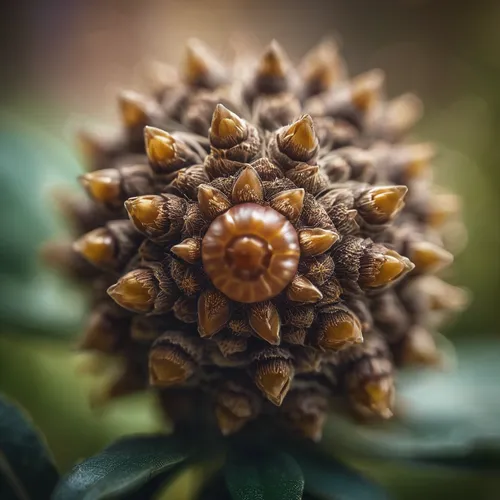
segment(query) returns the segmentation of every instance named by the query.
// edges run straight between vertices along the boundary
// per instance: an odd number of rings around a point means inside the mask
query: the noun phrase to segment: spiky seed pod
[[[332,41],[323,42],[295,69],[281,47],[273,42],[254,65],[244,62],[250,71],[236,71],[234,78],[204,45],[190,41],[180,78],[167,74],[149,97],[126,92],[119,97],[123,128],[114,138],[81,136],[90,172],[82,177],[90,202],[63,202],[78,240],[72,245],[46,249],[47,260],[67,268],[81,281],[89,282],[94,310],[80,347],[115,355],[124,362],[125,372],[104,391],[107,398],[149,386],[158,387],[163,405],[174,398],[183,408],[165,410],[184,426],[200,402],[225,435],[243,430],[248,421],[271,416],[300,435],[319,440],[329,400],[342,397],[359,416],[386,418],[393,412],[395,365],[432,365],[440,361],[432,330],[443,317],[466,306],[467,294],[433,275],[452,262],[443,229],[457,220],[458,200],[453,195],[431,191],[430,163],[435,151],[430,145],[398,142],[421,112],[417,99],[407,95],[388,102],[384,97],[382,72],[373,70],[348,81],[343,61]]]

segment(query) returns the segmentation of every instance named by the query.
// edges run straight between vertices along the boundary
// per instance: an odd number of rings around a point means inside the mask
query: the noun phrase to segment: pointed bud
[[[304,115],[290,125],[279,131],[277,136],[280,151],[285,154],[294,161],[308,162],[312,160],[316,155],[319,149],[319,142],[314,127],[313,121],[309,115]]]
[[[201,337],[211,337],[225,326],[229,320],[231,315],[231,310],[229,300],[221,293],[216,290],[208,290],[202,293],[198,301],[198,330]]]
[[[205,218],[210,221],[214,219],[233,206],[226,196],[219,190],[207,184],[201,184],[198,189],[198,201],[200,210]]]
[[[78,150],[81,154],[83,162],[85,163],[86,170],[91,171],[100,170],[108,167],[115,157],[121,145],[119,140],[115,138],[102,137],[103,133],[91,133],[84,130],[79,130],[76,138]]]
[[[241,429],[248,421],[253,419],[259,414],[261,405],[257,394],[245,387],[234,382],[229,381],[224,383],[222,387],[217,389],[215,398],[216,402],[215,413],[219,427],[223,435],[228,435],[233,434]]]
[[[280,343],[280,336],[281,322],[279,314],[275,306],[269,300],[252,305],[249,312],[249,322],[251,327],[258,336],[271,344],[276,345]]]
[[[149,384],[156,387],[166,387],[183,383],[192,376],[195,370],[195,365],[193,360],[176,345],[158,345],[153,345],[149,355]]]
[[[339,238],[339,234],[334,231],[320,228],[308,228],[299,231],[298,233],[300,246],[302,256],[315,256],[324,253],[330,249]]]
[[[94,200],[109,205],[121,204],[121,185],[119,172],[115,169],[104,169],[84,174],[79,179],[85,189]]]
[[[145,99],[142,95],[132,91],[125,91],[120,94],[118,99],[120,112],[123,123],[129,129],[141,130],[145,126],[151,121],[151,110],[152,104]]]
[[[317,165],[310,165],[302,163],[298,166],[286,172],[286,175],[297,187],[302,188],[310,194],[315,195],[327,188],[329,184],[328,178],[326,176]]]
[[[324,349],[338,351],[355,344],[359,344],[363,342],[362,330],[360,321],[355,315],[346,309],[338,307],[333,307],[325,310],[327,312],[322,312],[319,319],[319,323],[317,331],[317,344]]]
[[[254,381],[257,386],[262,392],[264,396],[276,406],[280,406],[289,390],[294,374],[293,366],[291,360],[279,358],[260,360],[256,364],[254,375]]]
[[[210,51],[207,46],[197,39],[189,39],[186,49],[186,55],[184,69],[184,79],[187,84],[196,87],[204,87],[212,89],[220,85],[226,80],[224,68]]]
[[[209,132],[210,143],[217,148],[228,149],[244,141],[248,134],[247,123],[221,104],[218,103],[213,114],[211,125]]]
[[[158,293],[158,287],[156,279],[153,272],[149,269],[136,269],[121,277],[117,283],[108,288],[108,293],[113,300],[119,305],[124,308],[139,313],[148,313],[153,310],[156,297]]]
[[[186,262],[190,264],[195,264],[200,260],[201,256],[201,238],[187,238],[180,243],[175,245],[171,248],[171,252]]]
[[[398,171],[401,172],[400,177],[406,182],[424,177],[429,172],[431,160],[435,157],[436,153],[434,146],[428,143],[421,143],[419,144],[411,144],[402,146],[394,149],[392,157],[389,162],[392,169],[395,170],[394,175],[398,175]]]
[[[467,306],[470,301],[469,293],[464,289],[450,284],[434,276],[430,275],[429,276],[421,277],[417,283],[419,292],[428,296],[430,308],[436,311],[461,311]]]
[[[203,165],[194,165],[188,168],[179,170],[175,178],[172,182],[171,185],[181,192],[184,195],[194,200],[197,199],[198,188],[200,184],[208,183],[209,179],[206,173]]]
[[[302,61],[299,68],[305,87],[305,92],[306,96],[318,94],[327,90],[337,81],[343,76],[343,65],[338,52],[338,47],[334,40],[330,39],[326,39],[308,52]]]
[[[233,186],[232,193],[232,200],[236,205],[237,203],[260,202],[264,200],[264,193],[262,183],[260,178],[256,171],[250,166],[243,169],[237,178]]]
[[[90,232],[84,235],[74,242],[73,246],[74,250],[84,257],[88,261],[97,267],[108,267],[113,263],[115,256],[115,243],[113,237],[105,227],[101,227]]]
[[[375,119],[374,128],[378,136],[388,138],[390,142],[395,142],[407,133],[420,119],[423,113],[423,105],[420,99],[415,95],[411,93],[407,93],[388,101]]]
[[[378,288],[389,284],[399,279],[406,274],[414,269],[414,265],[408,258],[404,257],[392,250],[388,250],[388,251],[375,257],[375,261],[371,275],[360,279],[360,283],[364,286],[370,288]]]
[[[274,209],[286,217],[290,222],[295,223],[299,218],[302,212],[304,203],[305,190],[301,188],[302,189],[293,189],[281,192],[273,197],[270,201],[270,206]]]
[[[151,163],[156,164],[168,164],[174,160],[176,155],[176,140],[167,132],[157,128],[149,126],[144,128],[146,152]]]
[[[455,216],[460,210],[460,201],[459,197],[453,194],[442,194],[434,195],[431,199],[431,201],[426,218],[428,223],[431,227],[438,228]]]
[[[289,67],[289,63],[286,55],[280,45],[274,40],[273,40],[261,57],[257,71],[256,79],[282,79],[286,77]]]
[[[86,325],[83,337],[79,343],[79,349],[97,351],[105,353],[115,353],[127,336],[129,327],[129,317],[121,309],[114,307],[109,307],[114,304],[103,304],[93,309]]]
[[[369,111],[380,98],[382,89],[385,79],[385,75],[383,71],[378,69],[375,69],[355,77],[352,81],[352,100],[357,109],[363,112]]]
[[[409,258],[415,265],[415,271],[419,273],[433,274],[445,268],[453,262],[453,255],[439,245],[425,241],[416,241],[411,243],[408,252]]]
[[[419,326],[415,326],[407,333],[398,349],[398,357],[402,366],[428,366],[432,367],[440,365],[442,361],[442,356],[438,349],[433,335],[427,330]]]
[[[361,195],[356,202],[356,208],[362,217],[370,224],[385,224],[391,220],[401,211],[404,206],[404,198],[409,189],[405,186],[378,186],[369,189]]]
[[[385,419],[390,419],[393,415],[393,411],[395,392],[394,381],[391,370],[391,362],[385,359],[372,358],[368,358],[363,361],[354,364],[351,369],[352,371],[347,376],[347,383],[348,393],[354,410],[362,416],[369,418],[375,417]]]
[[[140,196],[128,199],[125,203],[125,207],[131,220],[137,229],[139,231],[152,239],[160,241],[167,241],[179,235],[182,229],[187,207],[186,201],[174,195],[150,195]]]
[[[287,299],[297,302],[311,303],[315,303],[321,300],[323,296],[320,290],[311,283],[308,279],[303,276],[297,275],[287,289]]]
[[[321,439],[328,408],[328,400],[324,393],[317,389],[311,388],[312,389],[292,390],[284,402],[280,412],[285,421],[285,425],[292,431],[297,434],[318,443]]]

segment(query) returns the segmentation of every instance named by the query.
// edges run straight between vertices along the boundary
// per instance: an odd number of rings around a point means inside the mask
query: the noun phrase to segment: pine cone
[[[277,42],[273,42],[248,74],[228,70],[199,42],[189,44],[182,79],[170,70],[150,97],[127,92],[119,97],[123,128],[113,140],[86,133],[80,137],[89,171],[80,178],[92,202],[67,199],[62,204],[78,234],[71,257],[49,259],[72,266],[72,274],[89,283],[95,307],[81,347],[119,356],[125,361],[123,374],[106,392],[111,397],[150,386],[156,387],[165,406],[182,400],[182,411],[165,410],[176,419],[185,421],[202,393],[223,434],[234,433],[262,415],[272,415],[275,421],[311,439],[319,440],[329,403],[341,399],[360,416],[387,418],[392,415],[395,370],[398,365],[438,363],[439,357],[431,330],[439,317],[466,305],[463,292],[433,276],[454,259],[443,243],[442,230],[458,213],[457,199],[450,194],[433,194],[429,165],[435,151],[429,145],[401,142],[422,111],[419,101],[409,94],[388,102],[383,95],[383,72],[373,71],[347,80],[345,65],[332,41],[322,42],[294,69]],[[93,273],[82,265],[82,257],[93,266]]]

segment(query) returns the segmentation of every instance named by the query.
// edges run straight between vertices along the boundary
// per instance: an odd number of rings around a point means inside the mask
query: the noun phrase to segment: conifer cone
[[[411,95],[385,100],[383,72],[376,70],[348,79],[346,67],[335,44],[328,39],[310,52],[296,69],[276,41],[270,44],[250,72],[229,71],[201,42],[190,41],[182,74],[163,68],[149,97],[127,92],[119,97],[122,130],[112,139],[86,133],[79,138],[89,171],[80,178],[89,200],[65,199],[60,204],[70,219],[77,238],[65,259],[48,259],[74,266],[73,273],[87,283],[95,305],[81,346],[123,358],[124,374],[105,391],[109,398],[151,386],[157,389],[169,415],[184,422],[193,417],[201,393],[223,435],[237,432],[261,415],[274,416],[276,423],[308,438],[319,440],[330,402],[340,399],[362,418],[390,418],[395,398],[394,379],[398,365],[435,365],[440,359],[432,332],[441,318],[466,306],[466,295],[434,275],[453,262],[453,255],[444,247],[443,230],[451,219],[457,223],[458,201],[452,194],[434,194],[429,172],[434,150],[430,145],[407,143],[404,138],[421,113],[420,101]],[[81,261],[89,263],[94,270],[91,274]]]

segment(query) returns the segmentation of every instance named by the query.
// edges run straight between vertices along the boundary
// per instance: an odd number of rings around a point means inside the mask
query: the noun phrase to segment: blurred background
[[[40,266],[36,249],[42,242],[65,231],[50,203],[49,189],[57,185],[73,185],[80,170],[71,139],[76,126],[89,122],[112,123],[116,120],[115,95],[123,88],[142,89],[145,63],[151,60],[179,63],[186,39],[194,36],[207,42],[220,54],[229,53],[229,37],[245,33],[263,46],[275,37],[296,61],[324,35],[335,34],[340,40],[352,75],[378,66],[387,72],[389,97],[413,90],[425,102],[425,115],[416,132],[417,138],[438,143],[440,153],[435,166],[437,182],[459,193],[464,199],[464,215],[469,233],[469,246],[457,259],[452,282],[471,289],[474,299],[469,310],[443,332],[457,345],[460,367],[458,375],[435,374],[401,382],[408,398],[418,409],[404,434],[393,428],[367,437],[354,430],[357,438],[343,445],[354,457],[362,446],[382,447],[392,440],[383,452],[394,458],[384,466],[360,458],[354,461],[386,486],[399,498],[433,498],[452,493],[458,498],[499,498],[500,492],[492,479],[477,479],[474,473],[424,465],[406,470],[404,461],[424,444],[437,453],[446,449],[460,456],[465,448],[488,442],[488,454],[500,440],[500,391],[495,387],[500,375],[498,300],[500,293],[500,168],[500,30],[500,3],[494,0],[461,1],[457,0],[286,0],[173,0],[88,0],[23,0],[4,8],[0,21],[0,248],[0,390],[23,403],[45,433],[62,471],[80,458],[89,455],[122,433],[157,430],[161,425],[147,394],[98,412],[89,409],[88,394],[95,382],[78,372],[82,362],[72,350],[85,307],[79,292]],[[442,398],[451,392],[456,398]]]

